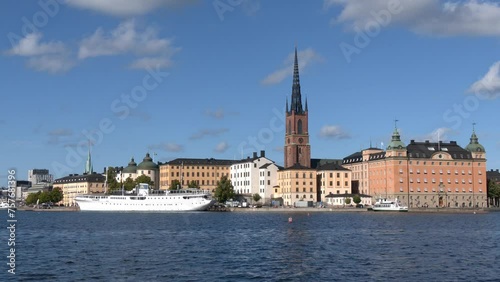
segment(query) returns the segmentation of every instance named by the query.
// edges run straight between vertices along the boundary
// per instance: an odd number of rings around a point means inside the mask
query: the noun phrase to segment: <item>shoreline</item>
[[[224,211],[219,211],[215,210],[206,212],[227,212],[250,213],[312,213],[361,213],[365,212],[376,213],[401,213],[399,212],[374,212],[365,208],[316,208],[312,207],[302,208],[272,208],[268,207],[256,208],[236,208],[228,208]],[[500,212],[500,208],[478,208],[474,209],[462,208],[410,208],[409,211],[403,213],[431,213],[454,214],[484,214],[492,212]],[[49,209],[26,207],[17,207],[17,211],[46,212],[77,212],[80,210],[76,207],[53,207]]]

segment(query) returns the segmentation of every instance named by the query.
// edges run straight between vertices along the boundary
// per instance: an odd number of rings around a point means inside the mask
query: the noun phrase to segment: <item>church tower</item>
[[[295,48],[295,53],[292,90],[291,103],[290,109],[288,106],[288,98],[286,102],[286,127],[284,153],[284,167],[288,168],[298,164],[304,167],[310,168],[311,164],[310,149],[308,129],[308,111],[307,98],[305,101],[305,108],[303,108],[301,95],[298,64],[297,53],[297,48]]]
[[[85,169],[84,173],[87,174],[91,174],[93,173],[93,169],[91,157],[91,144],[89,139],[89,142],[88,155],[85,167]]]

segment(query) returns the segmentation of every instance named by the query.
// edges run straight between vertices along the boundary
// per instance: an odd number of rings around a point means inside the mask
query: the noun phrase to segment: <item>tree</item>
[[[261,197],[260,194],[256,193],[254,195],[253,193],[253,197],[252,195],[254,201],[256,202],[260,201]]]
[[[116,180],[117,175],[117,171],[112,167],[108,167],[106,171],[107,183],[108,188],[108,192],[110,192],[114,190],[120,189],[121,187],[120,183]]]
[[[493,206],[497,207],[499,206],[500,190],[500,184],[490,180],[488,184],[488,196],[492,201]]]
[[[346,198],[345,201],[346,206],[347,205],[351,204],[351,198]]]
[[[133,189],[135,186],[135,181],[131,179],[133,178],[128,177],[123,184],[125,190],[129,191]]]
[[[36,203],[38,200],[41,193],[40,191],[36,193],[32,193],[28,195],[25,201],[27,205],[36,204]]]
[[[135,180],[135,184],[144,183],[146,183],[150,185],[151,186],[153,186],[154,183],[149,176],[143,175],[138,176]]]
[[[215,197],[219,203],[224,203],[229,199],[233,198],[235,194],[234,191],[233,187],[230,180],[226,176],[222,176],[215,190]]]
[[[53,188],[49,195],[50,196],[50,200],[51,202],[56,203],[60,202],[63,198],[63,194],[60,188]]]
[[[174,179],[171,183],[169,187],[169,190],[176,190],[180,188],[181,186],[180,181],[176,179]]]
[[[38,200],[39,198],[39,203],[46,203],[51,201],[50,193],[46,191],[45,191],[40,194]]]
[[[197,181],[193,180],[188,183],[188,188],[200,188],[200,187]]]
[[[361,202],[361,198],[359,194],[357,194],[353,196],[353,201],[355,204],[359,204]]]

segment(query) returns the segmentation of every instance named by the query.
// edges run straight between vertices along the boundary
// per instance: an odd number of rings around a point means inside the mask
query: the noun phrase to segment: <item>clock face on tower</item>
[[[302,145],[303,141],[303,138],[299,138],[298,140],[300,144],[301,143]]]

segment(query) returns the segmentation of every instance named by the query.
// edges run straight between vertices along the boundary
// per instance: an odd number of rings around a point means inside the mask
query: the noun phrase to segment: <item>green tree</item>
[[[494,206],[498,207],[500,203],[500,184],[499,184],[494,181],[488,181],[488,196],[492,201],[493,206]]]
[[[174,179],[171,183],[169,187],[169,190],[176,190],[180,188],[181,186],[180,181],[176,179]]]
[[[346,198],[345,201],[346,206],[347,205],[351,204],[351,198]]]
[[[153,186],[154,183],[149,176],[143,175],[141,175],[135,179],[135,184],[144,183],[146,183],[150,185],[151,186]]]
[[[232,185],[230,180],[226,176],[222,176],[215,190],[215,197],[219,203],[224,203],[229,199],[234,198],[235,192],[234,194],[234,189]]]
[[[255,202],[256,202],[260,201],[261,197],[260,194],[256,193],[252,195],[252,197]]]
[[[116,170],[112,167],[108,167],[106,171],[107,177],[108,192],[119,189],[121,188],[120,183],[116,180],[117,174]]]
[[[36,193],[32,193],[28,195],[25,201],[27,205],[36,204],[37,200],[38,200],[41,193],[40,191]]]
[[[39,203],[46,203],[51,201],[50,193],[47,191],[42,192],[39,196]]]
[[[361,198],[359,194],[357,194],[353,196],[353,201],[355,204],[359,204],[361,202]]]
[[[61,189],[59,188],[54,188],[50,193],[50,201],[54,203],[56,203],[60,202],[63,198],[63,194]]]
[[[133,178],[128,177],[123,183],[123,185],[124,189],[128,191],[132,190],[135,186],[136,184],[134,180],[131,179]]]
[[[197,181],[193,180],[188,183],[188,188],[200,188],[200,187]]]

